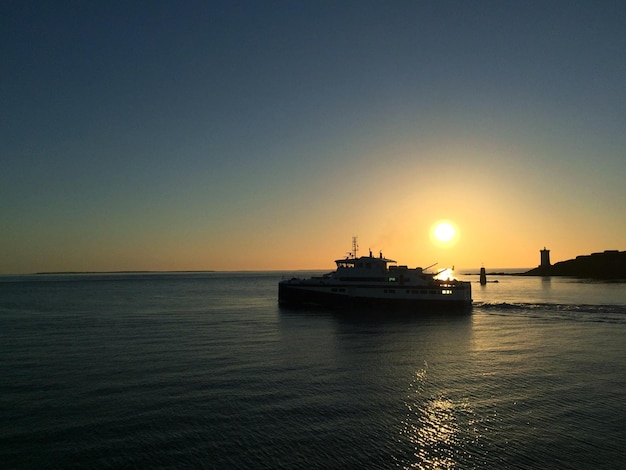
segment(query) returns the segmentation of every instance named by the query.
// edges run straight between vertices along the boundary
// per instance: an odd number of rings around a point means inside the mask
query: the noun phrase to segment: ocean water
[[[626,284],[589,282],[560,278],[491,277],[500,282],[473,286],[474,308],[463,315],[283,309],[277,305],[277,283],[284,273],[227,273],[0,276],[0,461],[3,468],[248,468],[607,469],[626,468]]]

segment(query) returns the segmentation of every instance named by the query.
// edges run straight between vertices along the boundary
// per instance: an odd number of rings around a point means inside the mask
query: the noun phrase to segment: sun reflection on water
[[[413,446],[413,461],[407,464],[404,468],[425,469],[450,469],[462,467],[460,460],[464,460],[463,456],[468,439],[475,442],[478,438],[478,431],[475,427],[476,422],[474,418],[472,409],[466,401],[456,401],[448,397],[443,392],[433,393],[428,381],[428,364],[424,368],[417,371],[414,379],[409,386],[409,392],[405,404],[408,411],[402,429],[402,434]]]

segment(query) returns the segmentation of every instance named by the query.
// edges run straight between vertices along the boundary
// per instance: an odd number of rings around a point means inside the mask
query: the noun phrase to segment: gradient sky
[[[532,267],[539,263],[539,249],[549,247],[553,262],[607,249],[626,250],[626,3],[615,1],[248,1],[4,1],[0,5],[2,77],[0,92],[0,274],[48,271],[326,269],[351,249],[351,237],[358,234],[361,253],[380,252],[409,266]],[[429,231],[440,218],[454,222],[460,233],[452,247],[432,244]]]

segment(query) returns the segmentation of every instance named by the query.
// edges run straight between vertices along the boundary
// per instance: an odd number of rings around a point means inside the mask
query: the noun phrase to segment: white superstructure
[[[356,257],[356,241],[353,241],[353,250],[350,255],[343,259],[335,260],[338,269],[322,276],[304,279],[296,278],[280,281],[279,286],[279,303],[286,304],[352,305],[359,304],[375,305],[380,304],[412,307],[423,306],[470,306],[472,301],[470,283],[453,279],[441,279],[435,274],[428,274],[420,267],[410,269],[406,266],[388,265],[397,262],[382,256],[374,257],[370,251],[369,256]]]

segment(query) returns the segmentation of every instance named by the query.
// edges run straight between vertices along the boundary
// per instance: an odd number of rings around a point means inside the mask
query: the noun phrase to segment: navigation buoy
[[[481,267],[480,272],[480,284],[482,285],[486,285],[487,281],[486,275],[486,271],[484,267]]]

